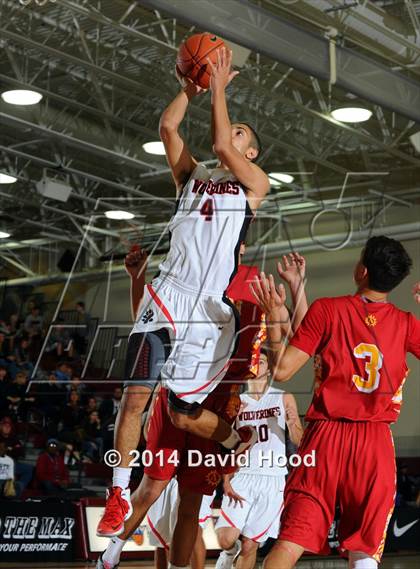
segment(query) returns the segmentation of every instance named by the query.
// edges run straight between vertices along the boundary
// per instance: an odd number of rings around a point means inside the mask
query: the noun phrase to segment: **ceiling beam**
[[[194,0],[185,11],[185,0],[143,0],[142,4],[165,12],[181,20],[195,25],[201,29],[206,29],[236,43],[300,70],[305,73],[323,80],[330,80],[329,46],[328,40],[279,17],[245,0],[225,0],[221,3],[217,3],[212,0]],[[336,46],[337,86],[350,91],[364,99],[383,106],[420,123],[420,84],[366,56],[341,46]]]

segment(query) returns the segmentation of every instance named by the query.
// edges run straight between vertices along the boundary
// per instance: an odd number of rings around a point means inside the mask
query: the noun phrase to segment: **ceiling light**
[[[372,116],[372,112],[368,109],[357,107],[347,107],[343,108],[338,108],[331,112],[331,116],[335,119],[341,122],[355,123],[367,121]]]
[[[105,216],[109,219],[118,220],[126,220],[133,219],[135,216],[131,213],[126,211],[120,210],[109,210],[105,212]]]
[[[0,184],[8,184],[15,183],[17,180],[18,179],[14,177],[6,174],[0,173]]]
[[[295,177],[289,174],[278,172],[270,172],[268,175],[271,180],[275,182],[273,185],[277,185],[275,183],[282,182],[285,183],[289,184],[293,182]]]
[[[33,105],[38,103],[42,98],[42,94],[31,90],[9,90],[11,91],[6,91],[1,94],[2,99],[7,103],[17,105]]]
[[[151,154],[160,155],[164,155],[166,154],[164,146],[162,142],[160,141],[151,141],[153,142],[148,142],[142,145],[143,150],[147,153]]]
[[[2,239],[10,237],[11,234],[7,232],[1,231],[0,232],[0,239]]]

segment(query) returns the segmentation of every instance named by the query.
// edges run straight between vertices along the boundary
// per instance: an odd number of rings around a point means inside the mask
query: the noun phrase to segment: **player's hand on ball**
[[[277,288],[275,284],[273,275],[270,274],[268,279],[263,271],[250,284],[251,293],[252,293],[263,313],[267,315],[276,316],[280,317],[281,308],[282,308],[286,301],[286,295],[284,285],[280,284]]]
[[[417,304],[420,304],[420,281],[414,285],[412,291],[414,299]]]
[[[303,281],[305,277],[306,265],[306,261],[304,257],[297,252],[294,252],[287,255],[282,256],[283,265],[281,261],[279,261],[277,266],[277,270],[280,277],[291,286],[299,285]]]
[[[217,50],[217,62],[214,64],[209,57],[207,61],[211,69],[210,88],[213,91],[219,89],[225,89],[234,77],[239,74],[239,71],[231,71],[232,61],[232,51],[224,47]]]
[[[125,267],[126,271],[131,277],[135,278],[139,278],[145,271],[147,267],[147,252],[138,245],[134,245],[126,256],[125,259]]]
[[[201,93],[205,93],[207,91],[200,86],[195,84],[192,80],[185,76],[181,74],[181,73],[177,66],[175,66],[175,73],[178,80],[182,88],[185,92],[189,98],[197,95]]]

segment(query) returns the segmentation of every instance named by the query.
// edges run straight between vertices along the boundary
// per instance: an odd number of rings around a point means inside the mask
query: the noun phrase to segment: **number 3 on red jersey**
[[[379,371],[382,367],[383,363],[383,356],[375,344],[360,343],[353,349],[354,356],[360,359],[364,359],[369,358],[365,365],[365,369],[368,376],[367,378],[356,375],[352,375],[352,380],[358,390],[364,393],[370,393],[378,388],[380,380],[380,373]]]

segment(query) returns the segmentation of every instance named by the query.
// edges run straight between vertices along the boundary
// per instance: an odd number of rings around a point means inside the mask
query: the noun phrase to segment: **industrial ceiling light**
[[[105,212],[105,216],[109,219],[118,220],[127,220],[132,219],[136,216],[135,215],[129,212],[122,210],[109,210]]]
[[[164,146],[162,142],[160,141],[152,141],[146,143],[142,145],[143,150],[147,153],[151,154],[160,155],[164,155],[166,154]]]
[[[289,174],[278,172],[270,172],[268,175],[270,179],[271,182],[275,182],[271,185],[279,185],[280,182],[284,183],[289,184],[293,182],[295,177]]]
[[[17,178],[3,173],[0,173],[0,184],[11,184],[16,182],[17,180]]]
[[[0,239],[4,239],[10,237],[11,234],[7,232],[3,231],[0,231]]]
[[[15,105],[22,105],[20,106],[29,105],[33,105],[39,103],[43,96],[39,93],[35,91],[29,90],[10,90],[2,93],[1,96],[3,100],[7,103]]]
[[[341,122],[350,123],[355,123],[364,122],[370,119],[372,115],[371,111],[367,109],[359,107],[345,107],[336,109],[331,112],[331,116],[335,119]]]

